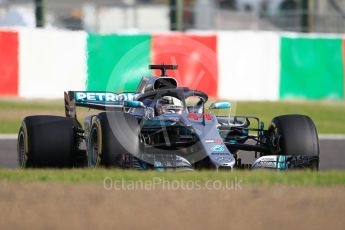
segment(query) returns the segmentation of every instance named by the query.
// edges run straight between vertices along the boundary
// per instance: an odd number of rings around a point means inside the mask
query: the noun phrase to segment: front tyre
[[[129,156],[136,156],[139,152],[139,133],[140,127],[136,118],[130,114],[121,112],[102,112],[92,119],[91,127],[87,139],[87,147],[88,167],[95,167],[101,166],[112,167],[122,167],[124,159]]]
[[[273,147],[273,152],[275,155],[298,156],[305,156],[311,160],[308,167],[314,169],[318,169],[319,163],[319,158],[320,152],[318,134],[314,123],[310,117],[303,115],[283,115],[274,118],[269,129],[269,135],[271,139]]]
[[[87,154],[88,166],[92,168],[96,168],[96,167],[100,166],[101,161],[102,147],[102,130],[100,120],[96,117],[92,123],[88,140]]]

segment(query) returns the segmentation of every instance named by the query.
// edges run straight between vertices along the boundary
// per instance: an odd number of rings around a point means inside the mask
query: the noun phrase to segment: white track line
[[[345,135],[343,134],[320,134],[319,137],[320,140],[345,140]],[[0,140],[14,140],[18,138],[17,134],[0,134]]]
[[[19,134],[0,134],[0,140],[12,140],[17,139],[18,135]]]
[[[345,140],[345,135],[341,134],[320,134],[319,137],[320,140]]]

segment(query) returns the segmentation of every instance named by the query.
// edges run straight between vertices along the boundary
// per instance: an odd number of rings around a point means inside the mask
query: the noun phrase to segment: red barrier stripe
[[[178,64],[179,67],[177,71],[168,71],[168,75],[175,77],[178,81],[180,87],[188,87],[192,89],[197,89],[206,93],[211,97],[217,97],[218,79],[217,46],[217,39],[216,35],[194,35],[175,33],[173,34],[159,34],[153,35],[152,40],[151,61],[155,64]],[[159,71],[154,73],[159,75]]]
[[[0,34],[0,96],[17,96],[18,94],[18,36],[18,32],[1,31]]]

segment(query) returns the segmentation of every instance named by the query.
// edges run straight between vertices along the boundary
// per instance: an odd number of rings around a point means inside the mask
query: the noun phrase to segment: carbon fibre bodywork
[[[138,149],[135,153],[128,151],[124,154],[120,154],[118,166],[129,168],[153,169],[211,169],[256,168],[285,169],[313,167],[319,163],[319,157],[315,155],[311,156],[301,153],[297,156],[287,156],[279,150],[279,138],[272,129],[264,129],[264,125],[257,117],[249,116],[217,116],[211,112],[205,112],[205,107],[208,97],[205,93],[183,87],[178,87],[176,80],[165,75],[167,69],[176,69],[171,66],[160,65],[154,67],[162,70],[162,77],[143,77],[135,93],[127,93],[117,94],[110,92],[96,92],[70,91],[65,94],[65,100],[66,116],[77,120],[76,107],[80,106],[105,111],[111,115],[112,111],[132,117],[137,121],[138,132],[131,136],[132,140],[139,139]],[[156,110],[157,101],[164,96],[170,96],[181,100],[183,107],[182,113],[178,114],[174,113],[158,114]],[[86,158],[89,157],[90,135],[93,122],[97,115],[86,116],[84,128],[80,125],[76,136],[80,139],[77,143],[86,142]],[[239,150],[252,152],[257,159],[254,163],[243,164],[237,154]],[[191,97],[199,99],[193,104],[187,104],[186,100]],[[124,145],[120,140],[120,144]]]

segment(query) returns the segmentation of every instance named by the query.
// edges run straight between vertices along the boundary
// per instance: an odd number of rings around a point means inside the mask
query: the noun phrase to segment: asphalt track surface
[[[320,138],[320,146],[321,150],[320,159],[320,170],[326,170],[345,169],[345,136],[324,136]],[[2,135],[0,138],[0,168],[16,168],[18,167],[16,147],[17,141],[15,135]],[[242,153],[243,159],[250,162],[255,158],[247,157]],[[252,153],[248,156],[253,155]]]

